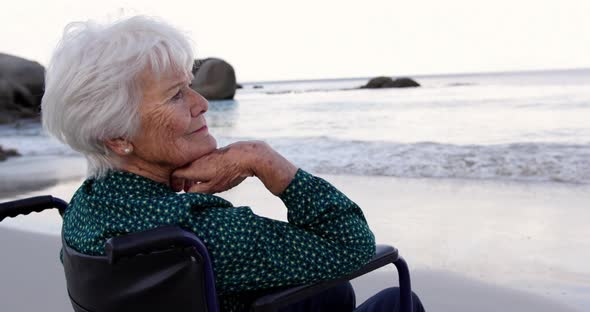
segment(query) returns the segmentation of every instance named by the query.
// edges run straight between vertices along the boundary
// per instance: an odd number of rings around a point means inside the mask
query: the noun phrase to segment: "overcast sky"
[[[159,16],[181,29],[191,34],[198,58],[213,56],[226,59],[235,67],[239,81],[364,77],[380,75],[402,75],[590,67],[590,0],[383,0],[346,1],[298,0],[179,1],[171,0],[148,1],[134,0],[119,1],[109,0],[80,1],[60,0],[43,1],[17,0],[3,0],[0,9],[0,51],[35,60],[46,65],[65,25],[72,21],[92,19],[102,21],[115,18],[121,15],[143,14]]]

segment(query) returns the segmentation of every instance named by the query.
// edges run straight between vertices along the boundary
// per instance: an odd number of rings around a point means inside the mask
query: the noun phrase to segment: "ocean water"
[[[455,273],[470,279],[538,295],[573,307],[580,311],[589,311],[590,274],[585,260],[589,258],[588,206],[590,181],[590,70],[571,70],[521,73],[481,74],[414,77],[423,87],[408,89],[360,90],[355,88],[365,83],[368,79],[244,83],[235,100],[211,102],[207,117],[211,132],[222,146],[240,140],[265,140],[296,164],[314,173],[329,175],[329,180],[361,206],[379,242],[395,244],[414,268]],[[16,126],[0,126],[0,145],[18,150],[33,161],[42,161],[44,155],[81,156],[43,133],[38,123],[23,122]],[[268,193],[255,178],[243,183],[249,186],[235,188],[221,195],[237,205],[249,205],[259,215],[286,221],[286,210],[268,208],[281,205],[280,200]],[[0,225],[24,230],[58,235],[61,229],[61,218],[54,210],[5,220]],[[83,179],[78,178],[19,196],[49,194],[68,199]],[[449,277],[420,283],[419,275],[413,274],[416,288],[421,291],[435,285],[449,285]]]
[[[265,140],[299,166],[317,173],[440,179],[450,178],[550,182],[580,184],[590,184],[590,70],[578,70],[427,76],[413,77],[423,86],[419,88],[366,90],[353,88],[366,84],[366,79],[244,83],[233,101],[212,101],[207,116],[211,132],[222,146],[240,140]],[[6,148],[16,148],[24,155],[76,155],[73,151],[45,135],[37,123],[23,123],[18,126],[0,126],[0,144]]]

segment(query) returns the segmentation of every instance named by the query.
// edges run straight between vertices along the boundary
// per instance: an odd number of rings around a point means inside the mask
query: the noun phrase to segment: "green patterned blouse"
[[[128,172],[112,171],[101,179],[87,179],[74,195],[64,216],[63,231],[66,242],[80,252],[91,255],[103,255],[105,241],[111,237],[167,225],[177,225],[193,232],[203,241],[211,255],[218,294],[222,311],[244,311],[259,292],[269,288],[301,284],[342,276],[360,267],[375,254],[375,241],[362,212],[358,206],[326,181],[299,169],[293,180],[280,196],[288,210],[288,223],[255,215],[249,207],[233,207],[231,203],[217,196],[199,193],[176,193],[168,186]]]

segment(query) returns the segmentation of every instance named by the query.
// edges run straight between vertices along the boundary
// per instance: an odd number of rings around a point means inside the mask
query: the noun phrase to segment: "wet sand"
[[[20,195],[29,192],[42,190],[60,183],[79,179],[85,175],[86,167],[86,160],[80,157],[66,156],[57,157],[55,156],[27,156],[25,157],[15,157],[9,158],[5,161],[0,162],[0,198],[8,198]]]
[[[586,264],[590,257],[590,228],[585,225],[590,218],[590,187],[561,184],[505,183],[490,181],[400,179],[384,177],[324,176],[363,208],[365,215],[379,242],[395,245],[411,266],[414,288],[429,311],[590,311],[590,267]],[[46,212],[7,220],[0,223],[0,244],[3,260],[0,269],[0,300],[3,304],[2,311],[64,311],[69,309],[61,265],[58,260],[60,219],[57,212]],[[83,169],[75,169],[76,160],[70,160],[65,176],[48,188],[29,187],[23,184],[35,184],[35,166],[52,166],[52,159],[29,165],[29,178],[21,174],[18,188],[13,178],[12,186],[27,192],[4,192],[3,199],[49,194],[69,199],[82,180]],[[250,178],[240,186],[221,195],[237,205],[250,205],[256,213],[269,217],[286,220],[286,212],[281,202],[265,190],[262,184]],[[359,303],[380,289],[395,284],[396,278],[392,267],[353,281]],[[0,186],[8,183],[2,163],[0,165]]]

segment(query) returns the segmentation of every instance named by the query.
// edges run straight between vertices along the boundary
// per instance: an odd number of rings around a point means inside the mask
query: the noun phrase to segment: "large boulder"
[[[235,94],[237,85],[235,72],[233,68],[230,64],[223,60],[215,58],[207,58],[209,59],[196,60],[193,69],[194,78],[192,82],[192,89],[193,89],[209,100],[220,100],[233,99]]]
[[[20,156],[20,155],[16,150],[12,149],[3,149],[1,145],[0,147],[0,161],[3,161],[7,159],[5,158],[16,156]]]
[[[44,80],[45,70],[43,66],[36,62],[31,61],[11,55],[0,53],[0,123],[5,123],[14,121],[21,118],[34,118],[39,116],[39,109],[44,90]]]
[[[417,87],[421,86],[417,82],[410,78],[405,77],[401,78],[398,78],[394,80],[390,77],[382,76],[370,79],[368,83],[360,88],[367,88],[371,89],[378,88],[398,88],[413,87]]]

